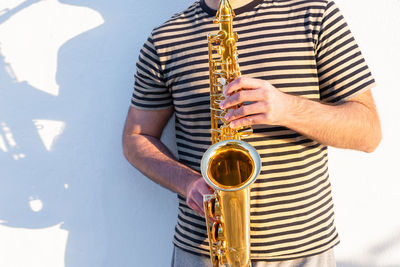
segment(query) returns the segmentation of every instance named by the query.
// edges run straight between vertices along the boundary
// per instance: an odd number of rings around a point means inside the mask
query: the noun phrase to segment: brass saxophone
[[[224,100],[223,87],[241,75],[239,68],[236,44],[238,37],[237,33],[233,31],[233,24],[234,12],[228,0],[220,0],[219,6],[214,23],[219,24],[219,33],[208,35],[210,80],[211,130],[212,144],[203,156],[201,163],[201,172],[206,182],[214,189],[214,194],[204,195],[204,206],[210,249],[210,256],[213,267],[221,266],[238,267],[251,266],[250,251],[250,185],[254,182],[260,171],[261,161],[257,151],[249,144],[240,140],[242,137],[250,135],[252,131],[251,127],[246,127],[236,130],[229,127],[229,122],[223,119],[227,111],[220,109],[219,104]]]

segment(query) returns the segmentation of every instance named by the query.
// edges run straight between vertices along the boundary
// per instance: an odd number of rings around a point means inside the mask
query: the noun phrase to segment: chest
[[[286,18],[277,19],[266,17],[256,17],[238,21],[234,26],[234,31],[238,32],[239,38],[237,45],[240,69],[243,75],[268,81],[281,91],[312,99],[319,99],[319,84],[314,52],[316,30],[312,21],[304,14],[290,19]],[[168,87],[172,95],[177,115],[184,114],[190,118],[194,118],[204,113],[209,114],[209,71],[207,34],[218,30],[218,25],[207,24],[203,22],[203,26],[178,36],[175,41],[170,43],[162,52],[165,56],[163,65]]]

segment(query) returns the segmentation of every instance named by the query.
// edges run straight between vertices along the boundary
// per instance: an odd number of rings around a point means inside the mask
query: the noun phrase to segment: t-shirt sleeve
[[[161,66],[160,60],[155,47],[152,35],[151,35],[144,44],[141,49],[136,66],[134,88],[131,100],[131,106],[139,109],[150,110],[158,110],[167,108],[172,106],[172,97],[170,91],[166,85]]]
[[[345,101],[375,86],[375,81],[347,24],[339,9],[333,1],[328,1],[325,11],[322,18],[321,26],[316,47],[316,57],[320,90],[320,97],[321,101],[329,103],[337,103]]]

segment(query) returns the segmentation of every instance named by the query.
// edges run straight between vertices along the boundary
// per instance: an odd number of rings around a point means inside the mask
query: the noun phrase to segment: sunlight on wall
[[[43,208],[43,202],[39,199],[31,196],[29,201],[29,205],[32,211],[37,212],[41,211]]]
[[[5,13],[11,9],[15,8],[16,7],[25,1],[26,0],[2,0],[0,3],[0,15],[4,14]]]
[[[16,147],[16,145],[17,145],[10,128],[9,128],[5,122],[2,122],[1,125],[1,127],[3,131],[5,138],[6,139],[9,146],[12,147]]]
[[[59,87],[56,81],[57,61],[58,52],[60,47],[69,40],[80,34],[96,27],[104,23],[102,16],[97,12],[91,9],[83,7],[78,7],[60,3],[56,0],[44,0],[34,4],[24,9],[17,13],[0,25],[0,40],[1,52],[5,58],[6,63],[10,64],[11,70],[8,71],[13,74],[18,82],[26,81],[32,86],[46,93],[57,96],[59,92]],[[4,14],[5,10],[10,10],[16,6],[15,1],[6,1],[7,5],[3,3],[0,7],[0,12]]]
[[[17,160],[25,158],[26,156],[25,154],[18,151],[19,149],[16,141],[11,130],[5,122],[1,122],[0,125],[0,149],[4,152],[12,152],[12,156],[14,160]]]
[[[7,148],[5,140],[1,134],[0,135],[0,149],[4,152],[8,152],[8,148]]]
[[[39,135],[47,151],[51,150],[54,143],[58,136],[60,136],[64,130],[66,124],[62,121],[50,120],[39,120],[37,119],[33,121],[37,129]]]
[[[5,226],[0,224],[0,236],[2,237],[0,240],[0,266],[14,267],[27,266],[41,266],[64,267],[65,252],[68,235],[68,231],[61,229],[62,223],[51,227],[39,229],[34,229],[16,228]]]
[[[70,40],[79,35],[103,24],[104,20],[100,13],[90,8],[65,4],[55,0],[39,0],[35,1],[17,0],[0,0],[0,57],[4,57],[4,69],[13,82],[25,82],[39,91],[58,97],[59,87],[56,80],[58,54],[61,47]],[[64,267],[67,242],[69,233],[62,226],[63,222],[49,227],[37,229],[19,228],[7,226],[7,219],[3,217],[0,221],[0,266],[14,267],[29,266],[41,266]],[[29,137],[27,133],[17,133],[13,123],[0,122],[0,153],[4,152],[9,154],[14,160],[21,160],[27,157],[21,149],[22,141],[39,142],[39,137],[46,151],[51,151],[58,137],[64,132],[65,122],[48,118],[30,119],[37,131],[38,135],[33,134]],[[34,195],[25,200],[32,213],[41,213],[45,205],[43,201]],[[64,184],[65,190],[69,189],[68,184]],[[19,140],[24,137],[27,140]]]

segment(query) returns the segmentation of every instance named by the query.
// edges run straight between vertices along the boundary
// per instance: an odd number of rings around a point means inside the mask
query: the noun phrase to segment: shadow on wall
[[[60,230],[66,230],[65,267],[98,266],[135,266],[139,243],[150,233],[167,232],[171,240],[176,213],[176,197],[144,179],[132,179],[139,174],[123,158],[121,146],[121,135],[132,89],[134,66],[141,46],[152,28],[178,10],[178,6],[172,6],[157,15],[156,21],[148,22],[155,1],[121,1],[91,0],[59,1],[55,0],[37,1],[31,0],[9,9],[0,11],[0,232],[4,238],[5,229],[42,229],[55,227]],[[8,43],[12,35],[2,35],[13,22],[24,32],[13,33],[21,40],[20,47],[13,46],[13,52]],[[151,228],[149,221],[162,220],[166,222],[158,230],[137,228],[137,226]],[[44,34],[60,47],[53,47],[38,36],[29,36],[32,32]],[[25,245],[38,252],[41,246],[46,247],[45,240],[34,240],[38,243]],[[29,55],[21,65],[13,56]],[[78,26],[91,19],[95,21],[94,25]],[[38,30],[41,21],[47,21],[47,28]],[[38,49],[50,58],[41,58],[36,54]],[[47,14],[42,11],[57,10],[56,14]],[[138,222],[144,215],[148,221],[143,223]],[[12,242],[7,242],[8,249],[13,250]],[[38,20],[33,19],[38,14],[44,17]],[[155,247],[167,244],[161,240]],[[29,73],[35,73],[41,77],[31,77]],[[160,208],[161,212],[145,210]],[[48,252],[43,251],[43,257],[49,257]],[[69,33],[68,39],[60,33]],[[156,199],[147,195],[158,195]],[[47,76],[51,79],[43,83]],[[15,235],[7,237],[15,239]],[[17,244],[23,248],[25,244]]]
[[[400,246],[400,229],[393,232],[390,237],[383,238],[377,241],[373,244],[370,244],[367,249],[360,254],[356,255],[352,255],[351,259],[347,260],[343,260],[339,259],[337,263],[337,267],[398,267],[400,264],[394,264],[399,255],[397,250]],[[397,257],[394,260],[393,257]]]

